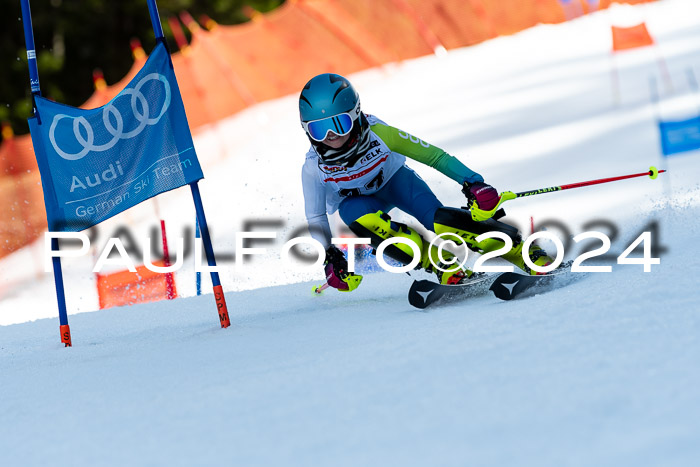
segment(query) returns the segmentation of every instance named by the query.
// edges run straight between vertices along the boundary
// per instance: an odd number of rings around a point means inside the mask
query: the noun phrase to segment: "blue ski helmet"
[[[299,101],[300,121],[307,122],[322,119],[344,113],[354,111],[359,103],[359,95],[347,79],[337,74],[325,73],[314,77],[305,85],[300,95]]]
[[[314,76],[304,87],[299,98],[300,121],[312,145],[324,162],[339,165],[351,165],[363,155],[369,143],[369,126],[361,111],[359,95],[350,82],[342,76],[330,73],[326,73]],[[350,138],[342,148],[336,149],[330,148],[321,142],[331,131],[341,136],[350,134]]]

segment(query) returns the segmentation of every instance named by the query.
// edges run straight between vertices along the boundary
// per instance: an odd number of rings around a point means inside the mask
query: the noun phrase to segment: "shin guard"
[[[448,207],[442,207],[436,211],[434,225],[436,234],[451,233],[461,237],[470,249],[482,254],[503,248],[504,242],[499,239],[491,238],[477,242],[475,237],[488,232],[497,231],[507,234],[513,241],[513,248],[501,257],[521,269],[529,273],[529,269],[525,264],[522,255],[522,249],[523,245],[521,236],[516,228],[502,222],[492,219],[486,221],[478,222],[473,220],[468,210]]]
[[[424,240],[420,234],[406,225],[392,221],[389,215],[379,211],[364,215],[350,225],[350,229],[359,237],[370,237],[373,248],[377,248],[385,240],[392,237],[402,237],[413,241],[420,248],[420,261],[417,267],[436,274],[441,284],[455,284],[464,279],[472,276],[472,271],[461,266],[453,267],[454,254],[443,249],[440,255],[438,247]],[[401,243],[397,243],[389,246],[384,250],[388,256],[406,265],[413,261],[415,252],[409,246]]]
[[[412,241],[423,251],[423,239],[420,234],[406,225],[392,221],[389,215],[378,210],[376,213],[369,213],[359,218],[349,225],[350,230],[359,237],[365,237],[370,238],[372,246],[376,249],[385,240],[392,237],[402,237]],[[396,243],[388,246],[385,250],[386,255],[395,260],[405,265],[412,263],[414,256],[414,252],[412,248],[402,243]]]

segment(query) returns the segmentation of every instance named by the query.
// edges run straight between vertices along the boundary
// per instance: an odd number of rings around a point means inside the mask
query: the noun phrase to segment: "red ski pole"
[[[560,191],[587,186],[606,183],[627,179],[645,176],[649,176],[652,179],[656,179],[660,173],[666,172],[666,170],[659,170],[653,166],[646,172],[594,180],[556,186],[515,193],[508,191],[501,193],[499,203],[491,211],[486,211],[479,209],[475,201],[470,208],[472,214],[472,218],[477,221],[484,221],[494,216],[504,202],[518,198]]]
[[[666,172],[666,170],[659,170],[652,166],[649,171],[640,173],[601,179],[587,181],[557,186],[522,192],[515,193],[516,198],[541,194],[570,189],[593,185],[607,183],[620,180],[646,176],[648,176],[652,179],[658,178],[658,174]]]

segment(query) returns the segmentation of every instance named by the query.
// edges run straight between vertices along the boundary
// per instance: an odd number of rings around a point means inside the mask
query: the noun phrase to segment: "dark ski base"
[[[559,268],[545,275],[527,275],[520,273],[510,272],[502,273],[494,280],[489,289],[493,292],[496,297],[502,300],[511,300],[516,298],[531,289],[549,289],[569,284],[577,279],[570,270],[571,263],[567,263]],[[585,274],[576,274],[582,276]]]
[[[437,303],[447,303],[453,301],[481,295],[488,292],[489,286],[494,279],[494,275],[483,275],[470,280],[464,284],[456,285],[442,285],[429,280],[424,280],[414,281],[409,291],[408,295],[409,303],[413,306],[420,309],[424,309]]]

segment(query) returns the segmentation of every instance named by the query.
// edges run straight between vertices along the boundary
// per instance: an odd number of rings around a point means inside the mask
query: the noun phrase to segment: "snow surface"
[[[60,346],[51,273],[40,273],[41,244],[0,261],[0,466],[26,466],[62,462],[74,465],[375,465],[700,466],[700,293],[698,289],[700,210],[700,151],[661,160],[655,115],[680,119],[698,111],[700,96],[685,80],[689,66],[700,77],[700,6],[695,0],[668,0],[635,7],[617,7],[562,25],[543,26],[437,57],[427,57],[353,75],[366,110],[455,154],[499,189],[518,191],[642,171],[655,164],[670,170],[656,181],[642,178],[508,202],[508,220],[527,231],[530,221],[560,220],[573,236],[586,230],[619,231],[610,251],[617,256],[651,221],[657,221],[662,263],[645,274],[639,265],[613,265],[613,273],[594,273],[564,288],[512,302],[500,302],[489,295],[423,312],[411,308],[405,297],[411,278],[401,274],[368,274],[358,290],[347,295],[330,290],[315,298],[309,290],[324,279],[319,271],[301,273],[279,261],[279,247],[304,222],[299,173],[307,142],[297,123],[296,95],[258,105],[201,133],[195,142],[208,179],[200,184],[217,251],[231,253],[246,220],[275,221],[278,239],[240,271],[224,260],[222,277],[233,326],[220,330],[211,293],[195,298],[192,262],[177,275],[178,300],[91,312],[97,309],[91,258],[64,261],[74,348]],[[644,20],[659,46],[611,56],[609,25]],[[195,219],[188,190],[181,189],[158,199],[172,239]],[[153,225],[154,205],[147,202],[100,227],[100,244],[119,226],[126,224],[141,236]],[[412,164],[447,205],[464,203],[457,186],[431,169]],[[618,65],[622,89],[620,105],[615,105],[609,68]],[[658,107],[649,102],[649,77],[654,75],[663,98]],[[660,56],[669,70],[673,89],[665,89]],[[566,256],[575,257],[582,249],[575,245]]]

